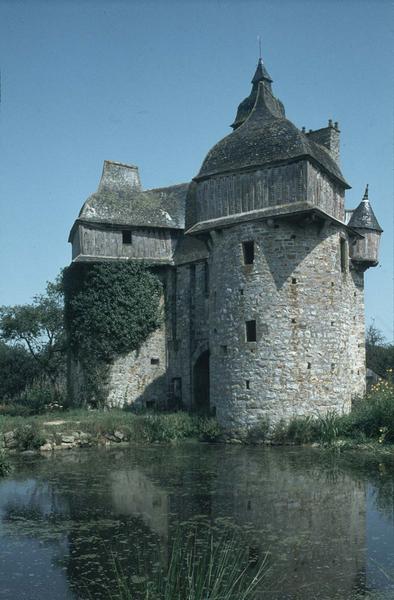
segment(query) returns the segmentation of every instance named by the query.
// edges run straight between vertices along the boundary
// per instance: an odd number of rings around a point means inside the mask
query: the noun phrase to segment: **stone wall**
[[[298,415],[317,415],[332,410],[349,412],[353,395],[363,394],[365,383],[363,298],[363,275],[357,271],[350,270],[347,258],[345,272],[341,268],[341,236],[346,234],[336,225],[309,224],[304,226],[281,221],[271,228],[265,223],[247,223],[214,233],[211,266],[212,286],[210,300],[211,402],[216,406],[219,421],[228,427],[248,426],[267,416],[273,421]],[[243,241],[255,241],[255,259],[253,265],[244,265],[242,246]],[[246,342],[245,323],[249,320],[256,320],[257,341]]]
[[[167,399],[167,383],[166,376],[167,364],[165,334],[164,326],[151,334],[138,351],[134,351],[122,357],[117,358],[111,367],[108,391],[107,406],[112,407],[121,407],[132,404],[138,406],[165,407]]]

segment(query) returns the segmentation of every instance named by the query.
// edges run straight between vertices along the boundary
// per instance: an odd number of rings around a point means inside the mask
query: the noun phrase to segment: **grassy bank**
[[[344,416],[332,411],[323,416],[296,417],[287,422],[283,421],[273,423],[263,420],[247,431],[234,432],[230,435],[225,433],[214,418],[182,412],[170,413],[138,413],[117,409],[109,411],[91,410],[66,410],[27,417],[0,415],[0,436],[4,441],[3,445],[10,449],[23,450],[37,449],[45,445],[47,450],[51,448],[81,446],[115,442],[150,443],[160,442],[166,443],[192,439],[210,442],[230,441],[252,444],[294,445],[313,444],[342,449],[360,447],[390,451],[394,448],[394,385],[389,379],[375,384],[365,398],[356,403],[351,413]]]
[[[161,442],[166,443],[189,439],[196,439],[202,441],[216,441],[222,436],[222,431],[215,419],[191,414],[184,412],[151,414],[136,414],[116,408],[110,411],[91,411],[80,409],[43,414],[27,417],[0,416],[0,432],[5,440],[5,446],[11,449],[22,450],[35,450],[48,443],[61,447],[68,447],[75,441],[79,441],[78,445],[91,445],[110,442],[149,443]]]

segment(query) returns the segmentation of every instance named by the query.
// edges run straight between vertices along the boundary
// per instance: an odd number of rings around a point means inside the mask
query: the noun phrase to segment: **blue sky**
[[[0,304],[28,303],[70,260],[71,250],[67,242],[68,233],[85,198],[97,188],[104,158],[138,165],[144,188],[189,181],[197,172],[209,148],[228,133],[238,104],[248,93],[258,56],[257,35],[262,35],[263,59],[274,81],[274,92],[285,104],[287,115],[297,126],[315,129],[326,125],[329,118],[339,121],[341,132],[341,166],[352,188],[347,194],[347,208],[357,206],[368,182],[371,202],[383,230],[381,265],[366,272],[366,304],[367,324],[374,320],[390,341],[393,337],[393,4],[385,1],[261,1],[137,2],[87,1],[9,2],[0,0],[0,59],[2,86],[0,113],[0,233],[2,244],[0,259]]]

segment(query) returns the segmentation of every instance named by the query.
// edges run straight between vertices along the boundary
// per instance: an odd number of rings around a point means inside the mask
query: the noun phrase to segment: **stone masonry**
[[[87,199],[70,233],[74,261],[145,260],[152,264],[163,282],[164,323],[137,351],[118,358],[111,367],[107,406],[136,405],[195,409],[216,412],[219,422],[227,428],[249,427],[266,417],[272,422],[298,415],[318,415],[330,411],[349,412],[352,400],[365,392],[364,271],[377,263],[381,230],[368,200],[368,189],[356,210],[345,210],[345,192],[349,187],[339,168],[339,129],[337,123],[306,133],[286,119],[283,104],[273,96],[270,77],[260,59],[253,79],[251,94],[239,106],[233,126],[234,131],[211,149],[192,183],[143,191],[136,166],[106,161],[98,191]],[[73,396],[78,397],[78,376],[71,368]]]

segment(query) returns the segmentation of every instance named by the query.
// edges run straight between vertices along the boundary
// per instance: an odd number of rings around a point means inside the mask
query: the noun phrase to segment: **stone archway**
[[[203,412],[209,412],[210,408],[210,402],[209,391],[210,387],[209,366],[209,350],[205,350],[198,357],[194,364],[193,371],[193,405],[196,410]]]

